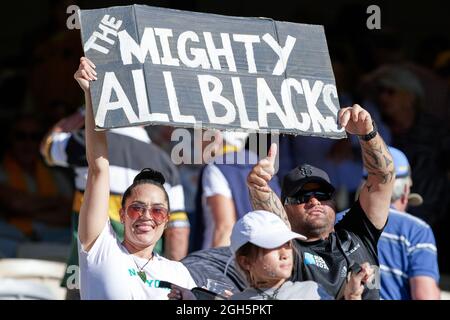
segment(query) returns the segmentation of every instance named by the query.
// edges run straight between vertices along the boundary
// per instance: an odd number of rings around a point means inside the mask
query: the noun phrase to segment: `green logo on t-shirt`
[[[160,283],[160,280],[147,279],[145,282],[146,283],[148,287],[153,288],[159,288]],[[138,271],[133,268],[129,268],[128,270],[129,274],[131,277],[138,276]],[[165,289],[169,290],[171,289],[165,288],[160,288],[161,289]]]

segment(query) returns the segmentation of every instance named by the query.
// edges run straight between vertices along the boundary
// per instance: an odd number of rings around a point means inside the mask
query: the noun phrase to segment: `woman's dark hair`
[[[122,199],[121,204],[124,208],[126,200],[131,194],[131,193],[136,186],[143,184],[151,184],[156,186],[160,188],[164,193],[165,197],[168,207],[170,213],[170,209],[169,198],[167,192],[164,187],[165,179],[163,175],[158,171],[154,170],[150,168],[145,168],[133,179],[133,184],[128,187],[124,193]]]

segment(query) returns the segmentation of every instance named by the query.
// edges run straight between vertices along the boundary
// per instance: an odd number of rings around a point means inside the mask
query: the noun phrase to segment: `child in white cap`
[[[320,284],[313,281],[288,281],[292,273],[294,260],[291,240],[296,238],[306,240],[305,236],[291,231],[285,223],[275,214],[261,210],[250,212],[236,223],[232,232],[230,249],[234,252],[236,266],[244,275],[249,285],[247,289],[232,296],[232,300],[326,300],[333,299]],[[352,273],[344,290],[344,299],[360,300],[363,290],[363,285],[374,272],[368,264],[363,264],[360,272],[356,274]]]
[[[230,300],[329,300],[333,298],[321,285],[313,281],[297,281],[293,282],[289,280],[293,270],[293,247],[290,240],[297,238],[307,240],[303,235],[293,232],[289,228],[279,217],[268,211],[259,210],[250,212],[236,222],[232,231],[230,248],[234,255],[237,269],[243,274],[248,284],[245,290],[231,296]],[[357,273],[350,273],[343,291],[342,298],[349,300],[360,300],[364,289],[364,284],[369,281],[373,275],[373,269],[366,262]],[[172,290],[168,297],[172,299],[196,299],[189,290],[172,285]]]

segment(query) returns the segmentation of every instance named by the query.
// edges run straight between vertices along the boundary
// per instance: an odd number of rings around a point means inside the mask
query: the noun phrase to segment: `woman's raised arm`
[[[106,136],[105,132],[99,131],[95,131],[95,127],[90,89],[90,82],[96,80],[95,65],[88,59],[83,56],[80,60],[80,65],[74,76],[77,81],[84,92],[85,96],[86,113],[85,120],[86,153],[88,164],[88,175],[84,198],[80,211],[78,231],[80,241],[83,246],[84,250],[89,251],[104,228],[108,218],[109,194],[109,169],[108,150]]]

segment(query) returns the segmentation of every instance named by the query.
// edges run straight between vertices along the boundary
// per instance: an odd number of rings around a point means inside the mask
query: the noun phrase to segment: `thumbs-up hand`
[[[277,153],[277,145],[274,143],[272,143],[267,156],[259,161],[252,169],[247,178],[248,187],[264,192],[270,192],[271,190],[268,183],[272,178],[275,173],[275,161]]]

